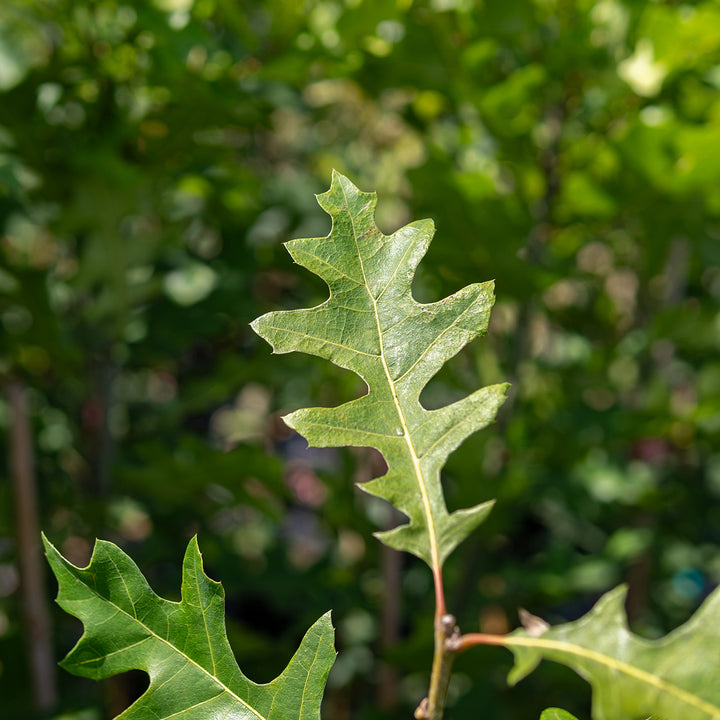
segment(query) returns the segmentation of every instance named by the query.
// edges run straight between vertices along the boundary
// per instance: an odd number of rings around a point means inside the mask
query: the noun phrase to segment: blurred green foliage
[[[716,2],[392,0],[95,0],[5,0],[0,6],[0,374],[23,379],[31,391],[42,526],[67,557],[81,562],[97,534],[128,548],[159,593],[170,598],[179,588],[179,561],[187,538],[198,531],[209,571],[228,590],[229,632],[241,666],[258,682],[274,677],[311,621],[333,607],[340,652],[326,701],[325,716],[336,720],[406,716],[425,691],[431,653],[432,590],[428,571],[413,559],[389,557],[369,533],[394,522],[386,507],[358,494],[351,484],[383,471],[368,451],[310,451],[284,428],[278,414],[306,404],[337,404],[364,391],[350,374],[304,356],[269,357],[247,323],[267,310],[306,306],[325,298],[322,282],[293,269],[281,241],[328,233],[328,222],[311,195],[326,189],[333,166],[379,197],[378,222],[386,233],[412,219],[434,217],[439,230],[414,288],[419,300],[436,300],[471,282],[495,278],[498,298],[489,334],[448,364],[422,395],[428,407],[439,406],[487,383],[510,380],[514,388],[497,424],[467,441],[446,466],[445,485],[451,509],[497,497],[491,519],[447,563],[447,601],[465,631],[511,629],[519,604],[552,621],[575,618],[618,581],[630,581],[629,613],[639,631],[656,636],[684,620],[720,578],[720,10]],[[551,704],[588,718],[589,689],[563,668],[549,666],[510,692],[503,683],[511,658],[498,648],[483,648],[459,658],[450,717],[533,718]],[[10,484],[0,475],[0,716],[32,718],[32,694],[25,666]],[[143,679],[97,688],[64,674],[55,717],[100,720],[143,687]],[[58,657],[77,639],[78,625],[58,612],[53,615]],[[0,467],[7,467],[9,408],[0,400]]]

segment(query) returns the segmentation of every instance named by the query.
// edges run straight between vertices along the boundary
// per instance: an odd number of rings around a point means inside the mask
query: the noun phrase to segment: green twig
[[[455,646],[460,635],[454,615],[444,614],[435,620],[435,629],[434,633],[435,645],[429,692],[427,697],[423,699],[416,709],[414,715],[417,720],[441,720],[444,714],[445,705],[451,673],[452,664],[457,651]]]

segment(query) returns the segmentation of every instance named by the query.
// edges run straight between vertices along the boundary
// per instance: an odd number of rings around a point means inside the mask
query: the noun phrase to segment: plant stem
[[[436,601],[436,608],[434,622],[434,652],[428,696],[419,704],[414,713],[416,720],[442,720],[451,673],[452,665],[456,652],[452,642],[459,637],[459,630],[454,616],[446,612],[441,570],[433,571]]]
[[[455,623],[455,616],[446,614],[439,618],[436,617],[434,634],[435,645],[429,693],[416,708],[414,714],[415,720],[442,720],[444,713],[452,666],[456,654],[478,644],[488,644],[503,645],[503,636],[498,636],[479,633],[461,635]]]
[[[506,645],[506,636],[502,635],[496,635],[484,633],[469,633],[451,638],[448,643],[454,652],[461,652],[476,645]]]
[[[445,603],[443,581],[441,568],[433,571],[433,576],[435,596],[435,625],[437,626],[438,623],[447,612]]]

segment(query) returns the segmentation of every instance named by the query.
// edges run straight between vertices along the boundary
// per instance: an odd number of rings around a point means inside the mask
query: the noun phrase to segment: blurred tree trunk
[[[56,701],[55,666],[52,650],[50,617],[46,602],[46,589],[39,526],[31,426],[27,402],[26,386],[20,380],[8,380],[5,385],[6,393],[11,412],[9,456],[14,498],[17,545],[17,559],[19,566],[25,637],[35,706],[42,711],[52,708]]]
[[[90,360],[91,394],[87,399],[83,408],[83,427],[85,434],[84,439],[88,454],[89,467],[88,488],[93,495],[102,498],[107,496],[110,491],[111,481],[111,467],[114,448],[112,435],[110,431],[109,416],[112,405],[112,386],[118,370],[109,357],[111,351],[107,348]],[[98,525],[94,528],[95,534],[100,535],[102,530],[102,519],[98,518]]]

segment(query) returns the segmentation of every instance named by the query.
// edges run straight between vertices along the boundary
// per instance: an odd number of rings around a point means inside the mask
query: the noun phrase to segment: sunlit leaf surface
[[[334,634],[328,613],[319,619],[306,634],[299,648],[282,674],[270,683],[262,685],[250,681],[238,668],[227,638],[224,619],[224,592],[222,586],[205,576],[196,539],[192,539],[188,546],[183,564],[181,602],[171,602],[156,595],[132,560],[114,544],[102,540],[96,543],[90,564],[85,569],[72,565],[45,539],[48,559],[59,584],[58,604],[69,613],[79,618],[85,626],[85,633],[61,664],[67,671],[97,680],[134,669],[146,671],[151,681],[148,690],[117,719],[126,720],[215,720],[277,720],[281,719],[317,720],[326,679],[335,656],[333,645]]]

